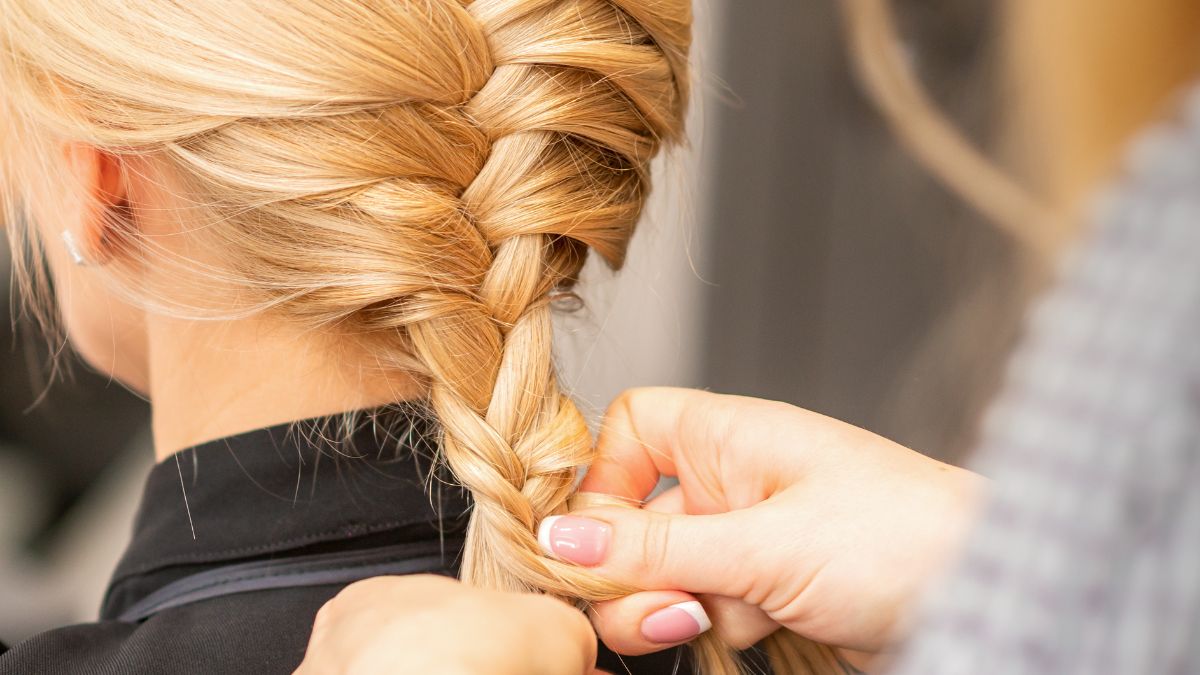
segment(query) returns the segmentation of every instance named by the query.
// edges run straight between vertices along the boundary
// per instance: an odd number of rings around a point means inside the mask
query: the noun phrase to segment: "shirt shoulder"
[[[228,595],[169,609],[139,623],[108,621],[70,626],[43,633],[17,645],[0,656],[0,675],[26,675],[33,673],[52,675],[155,673],[217,673],[266,675],[293,672],[302,660],[315,614],[341,587],[340,586],[276,589]]]

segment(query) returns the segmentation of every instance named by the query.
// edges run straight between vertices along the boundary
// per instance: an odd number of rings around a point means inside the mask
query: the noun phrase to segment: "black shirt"
[[[470,504],[463,491],[432,472],[431,423],[416,413],[402,411],[359,417],[351,434],[339,433],[340,417],[253,431],[188,449],[154,466],[147,480],[131,541],[110,582],[98,622],[66,627],[40,634],[0,654],[0,674],[80,673],[291,673],[302,660],[316,611],[346,584],[327,569],[308,579],[300,585],[265,587],[258,572],[230,577],[228,570],[276,569],[330,559],[387,553],[386,561],[418,561],[416,571],[454,573]],[[600,666],[611,671],[651,675],[676,672],[678,651],[653,656],[621,659],[604,652]],[[225,575],[219,591],[192,582],[213,575]],[[201,592],[182,597],[171,590],[183,585]],[[248,590],[236,585],[250,578]]]

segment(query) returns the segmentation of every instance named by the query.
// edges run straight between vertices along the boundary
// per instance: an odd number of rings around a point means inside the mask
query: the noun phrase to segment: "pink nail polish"
[[[543,550],[549,556],[584,566],[594,566],[600,564],[607,555],[611,533],[611,528],[608,524],[591,519],[573,516],[552,516],[544,519],[539,528],[538,540]]]
[[[657,611],[645,618],[641,625],[641,633],[647,640],[659,644],[671,644],[690,640],[711,629],[712,625],[702,605],[695,600],[676,604]]]

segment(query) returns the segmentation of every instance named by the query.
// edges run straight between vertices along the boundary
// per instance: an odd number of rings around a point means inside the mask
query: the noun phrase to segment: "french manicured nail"
[[[672,605],[651,614],[644,619],[641,625],[642,635],[649,641],[659,644],[669,644],[687,641],[711,629],[712,623],[700,602],[690,601]]]
[[[591,519],[573,516],[552,516],[544,519],[539,528],[538,540],[544,552],[552,557],[584,566],[594,566],[602,563],[607,554],[611,537],[611,528],[608,524]]]

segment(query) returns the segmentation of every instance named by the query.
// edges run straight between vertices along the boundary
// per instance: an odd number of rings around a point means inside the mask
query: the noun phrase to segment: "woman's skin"
[[[112,288],[109,278],[118,268],[123,282],[161,305],[189,307],[218,316],[236,311],[235,292],[191,270],[221,265],[220,258],[206,253],[169,174],[152,158],[118,159],[91,146],[72,144],[61,147],[65,179],[34,201],[42,207],[35,215],[55,284],[58,308],[72,346],[89,365],[149,399],[152,405],[154,445],[158,461],[198,443],[280,423],[363,408],[420,396],[416,380],[402,373],[382,371],[368,354],[358,352],[336,336],[299,328],[268,314],[220,319],[181,318],[126,302]],[[141,245],[120,246],[122,240],[138,242],[118,231],[125,227],[184,263],[168,265],[158,251],[145,254]],[[73,264],[61,236],[69,230],[88,262],[82,266]],[[130,216],[115,223],[110,216],[122,205]]]
[[[627,391],[609,408],[599,436],[599,456],[580,488],[639,501],[648,497],[662,476],[676,477],[680,484],[640,509],[591,509],[572,514],[575,537],[592,522],[604,552],[593,569],[601,575],[643,588],[686,591],[702,599],[716,628],[731,644],[748,647],[781,627],[825,644],[871,653],[882,652],[903,633],[908,612],[928,581],[945,566],[973,521],[983,482],[977,475],[937,461],[854,426],[786,404],[684,389],[655,388]],[[648,592],[595,606],[595,623],[605,643],[620,653],[638,654],[663,648],[641,634],[642,619],[661,608],[690,598],[678,593]],[[553,555],[570,560],[573,549],[555,547],[553,531],[548,533]]]
[[[378,577],[350,585],[319,611],[305,659],[294,675],[319,675],[381,673],[436,673],[440,675],[603,675],[593,669],[597,648],[596,637],[584,615],[568,605],[548,597],[473,589],[443,576]],[[377,649],[376,644],[390,644],[389,650]]]
[[[654,388],[628,391],[611,406],[599,433],[598,457],[581,488],[640,502],[650,494],[662,476],[675,476],[680,484],[639,509],[598,508],[543,522],[542,538],[557,558],[584,563],[608,578],[652,590],[594,606],[592,620],[601,638],[615,651],[633,656],[674,646],[647,638],[648,616],[699,597],[720,634],[734,646],[749,646],[780,628],[857,653],[847,655],[858,665],[903,637],[908,614],[925,587],[952,558],[973,519],[983,480],[970,472],[943,464],[856,427],[787,404],[680,389]],[[368,580],[376,593],[354,593],[338,601],[338,616],[376,616],[340,641],[327,635],[310,646],[310,658],[326,650],[357,654],[363,667],[343,671],[359,675],[389,672],[382,667],[427,636],[419,632],[407,638],[388,628],[387,616],[412,610],[378,600],[393,585],[412,583],[401,579]],[[585,654],[591,648],[586,639],[574,641],[572,649]],[[497,656],[507,651],[502,641],[489,645]]]

